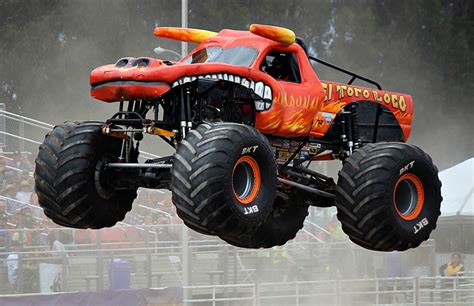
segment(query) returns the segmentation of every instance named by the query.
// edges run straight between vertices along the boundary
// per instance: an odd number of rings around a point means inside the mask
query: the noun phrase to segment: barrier
[[[2,116],[0,116],[0,131],[5,131],[6,129],[5,118]],[[0,135],[0,149],[6,147],[6,139],[5,135]],[[5,105],[4,103],[0,103],[0,114],[5,111]]]
[[[130,261],[132,267],[131,274],[132,287],[149,288],[155,286],[181,286],[182,274],[186,269],[182,263],[183,257],[182,224],[152,225],[133,226],[118,225],[112,228],[94,231],[90,230],[76,230],[64,228],[38,229],[10,229],[5,231],[11,235],[16,234],[20,237],[42,237],[39,243],[23,243],[24,247],[18,254],[32,266],[36,268],[42,263],[62,264],[63,290],[102,290],[108,287],[107,267],[110,261],[114,258]],[[275,256],[283,256],[272,249],[264,250],[241,249],[230,246],[216,237],[200,235],[193,233],[187,243],[191,263],[188,272],[191,276],[190,285],[211,285],[219,278],[218,284],[258,282],[265,283],[270,280],[303,281],[333,279],[338,273],[338,264],[331,255],[333,249],[345,250],[345,260],[349,262],[359,262],[368,256],[367,251],[347,242],[291,241],[284,246],[286,256],[277,258],[284,265],[275,265]],[[48,237],[54,237],[65,244],[67,258],[60,257],[52,259]],[[175,239],[163,239],[162,231],[173,231]],[[7,245],[0,254],[0,258],[6,258],[12,251]],[[345,277],[357,278],[359,274],[355,271],[343,271]],[[22,284],[17,292],[39,292],[39,290],[26,290]],[[9,293],[9,289],[0,287],[0,292]],[[361,272],[370,275],[371,267]],[[378,288],[382,293],[384,284],[379,283]],[[0,277],[8,271],[0,269]],[[267,288],[263,284],[262,293]],[[267,274],[272,270],[275,274]]]
[[[226,301],[229,305],[240,305],[239,301],[251,301],[252,305],[258,306],[263,305],[350,305],[440,305],[474,305],[474,277],[407,277],[405,278],[392,278],[341,280],[313,281],[274,283],[237,284],[229,285],[203,286],[192,286],[183,288],[198,298],[190,298],[183,302],[191,304],[215,305]],[[442,288],[442,281],[453,280],[453,288]],[[394,284],[403,282],[407,287],[384,287],[380,284]],[[459,288],[460,284],[469,284],[470,288]],[[428,283],[431,287],[425,287]],[[223,293],[228,297],[222,297]]]
[[[20,141],[20,151],[24,152],[25,148],[25,142],[37,145],[41,144],[45,134],[51,130],[54,126],[54,125],[31,118],[6,111],[0,107],[0,149],[2,146],[2,138],[5,145],[7,136]],[[17,133],[11,132],[7,132],[6,125],[7,120],[9,121],[16,122],[18,125],[16,129],[18,131]],[[162,156],[143,151],[140,151],[140,157],[147,159],[158,158]],[[31,136],[26,136],[30,131],[41,132],[39,135]],[[27,128],[32,128],[31,130]]]

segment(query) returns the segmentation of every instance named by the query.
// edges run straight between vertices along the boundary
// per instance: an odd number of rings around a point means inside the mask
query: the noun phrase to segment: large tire
[[[35,186],[40,206],[44,209],[44,213],[56,223],[67,227],[96,229],[112,226],[123,219],[125,215],[131,208],[136,195],[136,189],[128,190],[115,190],[104,181],[103,163],[117,160],[121,149],[121,139],[106,136],[101,133],[101,122],[66,122],[54,127],[53,131],[47,134],[36,158],[35,181]]]
[[[336,189],[336,205],[338,209],[338,218],[341,222],[343,230],[353,242],[368,249],[380,251],[401,251],[419,246],[422,242],[428,239],[431,232],[435,229],[437,220],[440,214],[441,192],[441,183],[438,178],[438,170],[428,155],[416,146],[402,143],[379,143],[368,145],[355,151],[345,162],[341,171]]]
[[[238,236],[256,229],[266,218],[270,212],[276,195],[277,175],[276,161],[266,138],[255,129],[246,125],[231,123],[220,124],[203,124],[191,131],[179,145],[174,157],[171,182],[172,200],[177,209],[177,213],[187,226],[203,234],[216,235],[231,235]]]
[[[308,214],[308,205],[305,205],[302,198],[297,196],[291,197],[285,196],[277,196],[272,211],[263,224],[253,232],[240,237],[236,237],[224,236],[220,238],[232,245],[243,248],[250,248],[254,249],[263,248],[269,248],[283,245],[290,240],[294,239],[299,230],[303,229],[304,221]]]

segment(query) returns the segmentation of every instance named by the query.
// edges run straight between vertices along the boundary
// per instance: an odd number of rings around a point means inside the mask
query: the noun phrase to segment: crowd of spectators
[[[16,152],[9,154],[0,152],[0,259],[2,259],[7,282],[11,288],[7,291],[11,293],[17,292],[18,274],[20,265],[23,277],[29,281],[23,281],[23,292],[35,292],[38,281],[38,262],[52,262],[53,258],[75,256],[75,251],[80,249],[82,244],[87,248],[95,249],[99,235],[102,243],[101,248],[116,249],[133,247],[131,241],[142,247],[144,239],[152,242],[163,241],[161,242],[179,241],[179,233],[174,224],[181,224],[180,220],[176,215],[169,193],[153,190],[139,189],[131,211],[127,215],[125,220],[119,226],[103,229],[98,236],[98,231],[71,229],[62,227],[54,223],[44,215],[42,208],[38,205],[38,198],[35,192],[33,175],[34,163],[32,154]],[[25,289],[25,285],[34,286],[29,289]],[[30,271],[31,279],[27,276]],[[38,260],[45,256],[45,260]]]
[[[77,244],[95,242],[95,235],[93,231],[62,229],[47,218],[38,204],[38,198],[34,190],[34,181],[33,177],[34,163],[32,154],[16,152],[9,154],[0,152],[0,253],[6,254],[18,243],[22,250],[28,251],[33,250],[35,246],[52,247],[49,236],[54,232],[55,237],[64,244]],[[170,194],[162,191],[143,189],[139,189],[131,211],[127,214],[125,219],[120,225],[132,227],[139,235],[138,239],[143,239],[144,232],[151,232],[154,240],[175,241],[179,240],[179,235],[172,225],[181,223],[171,202]],[[111,228],[102,230],[103,242],[107,242],[107,238],[113,242],[124,240],[130,240],[130,235],[121,235],[122,231]]]
[[[0,237],[1,247],[5,250],[11,247],[13,242],[17,243],[23,246],[30,244],[41,244],[41,240],[46,241],[45,235],[40,233],[39,229],[48,227],[52,225],[43,214],[42,210],[38,204],[38,199],[34,191],[34,181],[32,176],[33,166],[31,160],[30,154],[23,154],[19,152],[15,152],[9,156],[5,154],[0,155]]]

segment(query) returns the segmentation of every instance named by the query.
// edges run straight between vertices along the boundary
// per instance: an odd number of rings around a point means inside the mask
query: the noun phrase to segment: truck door
[[[282,122],[278,130],[277,134],[292,138],[310,135],[309,134],[312,126],[312,122],[317,110],[317,106],[319,102],[317,96],[320,92],[314,89],[314,79],[305,75],[308,70],[304,65],[310,65],[303,51],[290,52],[287,50],[281,50],[275,49],[269,51],[265,56],[260,64],[259,69],[268,74],[278,82],[283,89],[281,93],[273,98],[273,104],[277,103],[281,104],[282,110],[280,114]],[[310,69],[310,73],[315,74]]]

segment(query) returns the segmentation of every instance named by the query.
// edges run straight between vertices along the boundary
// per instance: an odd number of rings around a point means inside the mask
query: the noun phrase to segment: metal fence
[[[301,235],[283,247],[258,250],[242,249],[231,246],[217,238],[190,232],[188,240],[183,243],[183,224],[163,224],[134,226],[122,225],[96,231],[59,228],[7,229],[2,231],[10,238],[0,246],[0,257],[5,260],[10,254],[18,254],[18,275],[25,275],[18,278],[15,290],[18,293],[29,293],[44,292],[39,285],[31,286],[34,282],[25,282],[26,278],[37,280],[41,279],[41,264],[60,264],[61,282],[60,291],[80,291],[101,290],[109,288],[109,267],[113,259],[127,260],[131,266],[132,288],[145,288],[165,286],[204,286],[221,284],[250,283],[266,283],[272,281],[313,281],[340,278],[345,279],[377,278],[380,274],[380,268],[386,266],[385,258],[386,254],[368,251],[348,242],[320,242],[316,240],[306,240],[307,236]],[[434,247],[430,242],[418,249],[399,255],[408,260],[413,256],[427,258],[426,254],[431,254]],[[5,280],[4,286],[0,286],[0,293],[11,293],[11,288],[6,287],[8,270],[5,266],[0,272],[0,276]],[[57,240],[64,242],[65,252],[51,251],[52,243]],[[21,249],[15,249],[14,241],[19,242]],[[435,261],[427,262],[428,265],[434,265]]]
[[[44,138],[44,135],[53,129],[54,125],[31,118],[6,111],[0,104],[0,147],[2,147],[2,140],[10,150],[23,152],[27,151],[36,154],[38,147],[42,142]],[[140,157],[144,159],[156,158],[160,157],[158,155],[142,151],[140,151]]]
[[[474,277],[464,276],[466,277],[418,277],[396,278],[364,279],[342,280],[312,281],[273,283],[263,283],[209,286],[193,286],[184,288],[192,298],[186,299],[185,303],[195,305],[253,305],[257,306],[266,305],[400,305],[474,305]]]

